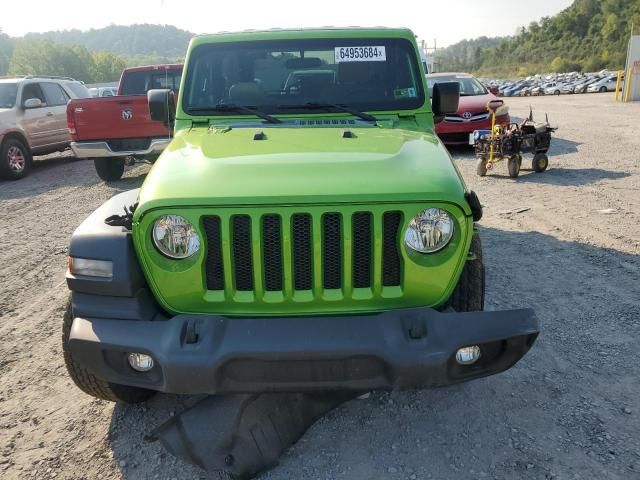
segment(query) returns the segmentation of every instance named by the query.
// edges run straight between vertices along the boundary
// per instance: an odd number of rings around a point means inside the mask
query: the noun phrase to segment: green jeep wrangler
[[[445,385],[494,374],[510,368],[530,349],[538,334],[538,322],[532,309],[483,312],[485,280],[480,240],[474,225],[483,212],[475,194],[467,190],[448,153],[434,133],[434,123],[458,108],[458,84],[437,84],[430,102],[415,36],[407,29],[364,29],[351,28],[228,33],[194,37],[189,47],[177,104],[169,90],[151,90],[148,95],[151,117],[174,126],[175,137],[151,170],[140,189],[116,195],[87,218],[72,235],[67,283],[72,292],[63,326],[63,347],[68,372],[80,389],[98,398],[126,402],[144,401],[155,391],[183,394],[337,391],[361,391]]]

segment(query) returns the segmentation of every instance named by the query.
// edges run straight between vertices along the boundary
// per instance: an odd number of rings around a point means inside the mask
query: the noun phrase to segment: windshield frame
[[[341,46],[367,46],[397,44],[408,53],[407,66],[412,71],[407,74],[413,77],[416,91],[415,97],[394,100],[386,103],[362,102],[349,103],[348,107],[364,112],[380,112],[389,114],[409,111],[428,110],[430,103],[426,95],[426,85],[415,45],[408,38],[393,36],[382,36],[347,37],[327,35],[319,38],[315,37],[256,39],[247,40],[235,39],[231,41],[200,43],[194,46],[190,52],[186,63],[181,86],[178,116],[182,118],[245,116],[236,112],[222,111],[213,113],[199,114],[187,103],[193,79],[196,62],[200,57],[215,49],[223,50],[234,48],[239,50],[263,47],[274,51],[291,52],[300,51],[313,52],[314,46],[322,52],[322,43],[326,43],[326,51]],[[302,108],[298,109],[287,108],[285,103],[275,100],[271,103],[252,105],[243,105],[258,109],[262,112],[273,115],[284,116],[350,114],[337,109],[321,112],[315,109]],[[318,103],[325,103],[321,98],[317,98]]]
[[[13,103],[10,105],[4,105],[0,104],[0,108],[3,109],[11,109],[15,107],[17,103],[18,96],[19,84],[18,82],[0,82],[0,88],[3,88],[3,86],[13,86],[15,89],[15,95],[13,99]]]

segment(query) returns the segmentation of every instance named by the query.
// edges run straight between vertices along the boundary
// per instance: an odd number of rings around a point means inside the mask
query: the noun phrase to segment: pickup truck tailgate
[[[80,99],[71,100],[67,105],[68,117],[73,117],[75,132],[70,128],[73,142],[83,141],[137,138],[169,137],[169,130],[163,123],[150,120],[146,94],[133,96],[122,96]],[[69,122],[71,128],[73,123]]]

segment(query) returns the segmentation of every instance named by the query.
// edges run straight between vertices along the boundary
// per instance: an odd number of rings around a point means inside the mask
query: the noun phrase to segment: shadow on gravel
[[[349,401],[320,419],[281,459],[279,466],[258,476],[263,480],[343,479],[348,480],[499,478],[636,478],[640,473],[640,390],[636,343],[640,336],[640,256],[570,241],[535,232],[516,232],[481,227],[487,270],[487,311],[533,306],[541,322],[541,334],[535,346],[519,364],[503,374],[451,387],[421,391],[375,392],[365,399]],[[143,439],[150,431],[203,398],[159,394],[142,406],[115,406],[108,434],[116,465],[120,465],[123,479],[219,479],[219,474],[205,472],[173,458],[157,443],[145,443]]]
[[[138,188],[141,186],[145,178],[146,178],[147,172],[146,172],[133,176],[128,176],[116,181],[106,182],[104,183],[114,190],[114,194]]]
[[[581,145],[581,143],[559,137],[552,133],[551,147],[550,145],[549,156],[551,157],[554,155],[561,155],[568,154],[577,153],[578,149],[577,147]]]
[[[529,168],[530,174],[522,174],[514,181],[563,186],[582,186],[592,184],[604,180],[616,180],[628,177],[630,174],[626,172],[614,171],[595,168],[571,168],[553,167],[553,160],[551,157],[549,169],[542,173],[535,173]],[[492,176],[498,177],[511,178],[508,175],[490,174]],[[523,161],[523,165],[526,164],[526,157]],[[524,167],[522,170],[527,171]]]
[[[99,178],[88,178],[84,173],[74,172],[76,164],[84,163],[88,160],[79,159],[65,153],[51,158],[35,158],[33,165],[27,176],[19,180],[0,180],[0,198],[8,199],[29,197],[50,191],[60,187],[75,185],[84,185],[88,186],[98,183]]]
[[[15,199],[31,197],[51,192],[64,187],[84,187],[88,188],[98,184],[104,183],[113,190],[114,194],[140,187],[147,173],[146,169],[136,175],[128,174],[125,169],[125,176],[120,180],[112,182],[104,182],[97,176],[92,159],[78,159],[67,154],[51,158],[36,159],[32,169],[25,178],[13,181],[0,180],[0,199]]]

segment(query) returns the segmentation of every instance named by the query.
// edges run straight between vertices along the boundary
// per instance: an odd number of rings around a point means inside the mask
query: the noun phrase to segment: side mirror
[[[490,92],[495,95],[499,95],[499,88],[493,86],[489,88],[489,90]]]
[[[175,108],[176,104],[175,99],[175,95],[173,91],[168,89],[152,89],[147,92],[148,106],[151,120],[163,122],[168,125],[174,124],[175,116]]]
[[[42,101],[38,98],[30,98],[24,101],[24,108],[27,109],[39,108],[43,106],[43,105]]]
[[[432,95],[432,109],[435,123],[439,123],[443,121],[446,114],[452,114],[457,112],[459,106],[460,88],[460,84],[457,82],[443,82],[434,84]]]

